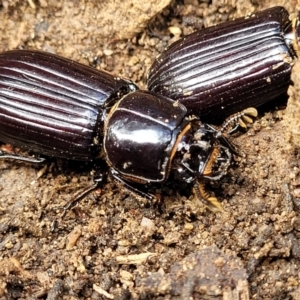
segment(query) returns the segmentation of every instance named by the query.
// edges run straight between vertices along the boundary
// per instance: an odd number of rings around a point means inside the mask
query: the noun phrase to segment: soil
[[[224,211],[216,215],[194,201],[192,194],[184,197],[174,192],[160,202],[152,203],[131,193],[112,180],[102,189],[88,195],[61,219],[61,207],[68,202],[77,191],[94,181],[88,165],[53,158],[42,166],[7,160],[0,160],[0,299],[230,299],[300,299],[300,193],[299,132],[297,108],[290,106],[285,110],[287,97],[259,110],[259,117],[246,133],[234,135],[232,139],[240,153],[226,176],[218,182],[211,184],[211,188],[222,204]],[[129,79],[145,89],[146,75],[152,61],[170,44],[184,35],[199,29],[272,6],[282,5],[294,16],[298,1],[201,1],[194,0],[174,1],[161,11],[161,1],[156,2],[110,1],[57,1],[47,0],[33,1],[1,0],[0,5],[0,50],[25,49],[48,51]],[[300,91],[296,71],[292,77],[295,85],[290,88],[291,104],[298,105]]]

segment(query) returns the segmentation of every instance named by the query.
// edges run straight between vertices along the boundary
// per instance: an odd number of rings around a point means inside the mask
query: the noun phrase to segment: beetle
[[[232,154],[236,153],[226,136],[238,122],[244,126],[256,116],[256,109],[248,109],[232,117],[218,129],[200,121],[198,117],[190,115],[182,104],[150,91],[141,91],[131,82],[114,76],[103,71],[99,71],[49,53],[21,50],[0,53],[0,141],[46,156],[60,157],[71,160],[96,162],[98,158],[106,161],[108,166],[107,170],[101,170],[101,174],[97,176],[94,186],[88,187],[67,206],[65,211],[85,195],[105,182],[107,172],[123,183],[131,190],[151,199],[155,197],[150,192],[166,183],[172,173],[178,181],[193,185],[196,196],[212,210],[221,210],[220,204],[215,197],[208,194],[204,186],[206,179],[217,180],[225,174],[231,162]],[[44,158],[33,158],[3,153],[3,158],[19,159],[35,162],[42,161]]]
[[[269,101],[286,92],[291,82],[290,78],[293,61],[297,53],[299,37],[299,15],[291,22],[288,12],[282,7],[273,7],[263,11],[244,17],[203,29],[186,36],[174,43],[156,59],[149,71],[147,82],[148,89],[182,103],[191,112],[198,115],[203,120],[211,122],[221,119],[231,114],[244,109],[245,105],[257,107]]]

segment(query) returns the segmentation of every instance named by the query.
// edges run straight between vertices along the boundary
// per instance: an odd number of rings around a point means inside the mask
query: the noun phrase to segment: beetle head
[[[218,180],[226,173],[231,161],[232,153],[235,153],[234,148],[224,136],[217,136],[218,131],[209,125],[201,122],[198,120],[194,120],[189,124],[190,129],[181,139],[178,145],[176,154],[174,158],[173,168],[175,169],[175,175],[179,180],[187,183],[191,183],[198,179],[207,178],[213,180]]]

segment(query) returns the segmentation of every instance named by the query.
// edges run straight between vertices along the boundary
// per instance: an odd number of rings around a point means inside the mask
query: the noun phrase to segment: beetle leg
[[[65,205],[62,208],[63,211],[61,215],[61,218],[65,218],[64,217],[69,210],[73,207],[81,200],[88,195],[88,194],[96,189],[101,186],[102,181],[95,181],[92,185],[85,188],[75,195],[74,198]]]
[[[198,199],[200,201],[209,209],[215,213],[224,211],[220,203],[217,198],[208,194],[205,189],[205,185],[203,182],[199,181],[193,186],[194,193]]]
[[[224,147],[223,145],[220,145],[219,148],[215,148],[216,152],[218,156],[214,155],[213,157],[213,154],[207,162],[204,170],[202,176],[210,180],[218,180],[220,179],[226,174],[231,162],[232,158],[232,151],[235,155],[236,153],[233,147],[228,140],[224,137],[221,139],[226,142],[227,142],[228,147]],[[220,169],[217,171],[212,172],[212,168],[214,163],[219,163]],[[219,154],[221,150],[223,151],[222,155]],[[214,175],[210,176],[213,172]]]
[[[76,204],[90,193],[98,188],[102,187],[106,182],[108,173],[107,168],[104,164],[100,164],[102,165],[97,167],[99,167],[95,172],[94,179],[94,183],[91,185],[86,187],[74,195],[72,199],[65,205],[62,208],[63,211],[61,217],[62,219],[70,209],[76,205]],[[104,168],[105,169],[100,169],[100,167]]]
[[[112,169],[110,173],[112,177],[124,185],[125,188],[134,193],[142,197],[144,197],[150,200],[156,200],[157,198],[156,196],[148,192],[148,191],[145,185],[140,184],[129,181],[121,177],[115,172]]]
[[[96,189],[101,185],[101,182],[97,181],[95,181],[94,184],[85,188],[75,195],[74,198],[65,205],[62,207],[60,207],[63,211],[60,217],[62,219],[63,219],[68,211],[73,207],[81,200],[91,192]],[[54,231],[58,224],[58,221],[56,220],[52,222],[51,227],[51,232],[55,232]]]
[[[88,186],[77,193],[76,193],[70,201],[62,207],[58,207],[63,211],[60,217],[63,219],[68,211],[73,207],[80,201],[90,193],[96,189],[103,186],[106,182],[107,176],[107,170],[103,171],[105,172],[100,172],[98,169],[95,176],[94,177],[94,182],[92,185]],[[56,220],[52,222],[51,228],[51,232],[53,232],[57,226],[58,222],[57,220]]]
[[[10,154],[6,152],[0,151],[0,159],[10,159],[22,161],[33,163],[41,163],[45,161],[47,159],[38,157],[38,158],[33,157],[29,157],[23,156],[16,154]]]
[[[62,219],[63,219],[69,210],[77,204],[77,203],[91,192],[98,188],[101,184],[101,182],[97,181],[95,181],[93,185],[87,187],[82,190],[73,197],[73,199],[63,206],[62,207],[58,207],[58,209],[62,209],[63,212],[62,213],[60,217]],[[54,231],[58,224],[58,220],[54,220],[51,225],[51,232],[55,232]]]

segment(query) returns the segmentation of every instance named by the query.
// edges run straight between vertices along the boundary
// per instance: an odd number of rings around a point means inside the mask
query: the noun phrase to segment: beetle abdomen
[[[22,51],[12,51],[0,54],[0,140],[16,146],[29,149],[47,155],[77,160],[90,160],[94,158],[102,144],[102,138],[103,114],[105,107],[111,105],[130,90],[130,84],[124,80],[116,78],[110,74],[90,68],[52,54],[47,53],[21,50]]]
[[[150,70],[148,78],[148,86],[150,90],[179,101],[187,107],[191,112],[196,113],[206,119],[219,119],[250,106],[258,106],[285,92],[290,84],[291,62],[291,51],[284,38],[284,34],[291,24],[286,10],[281,7],[274,7],[247,18],[241,18],[196,32],[178,41],[169,47],[154,63]]]

